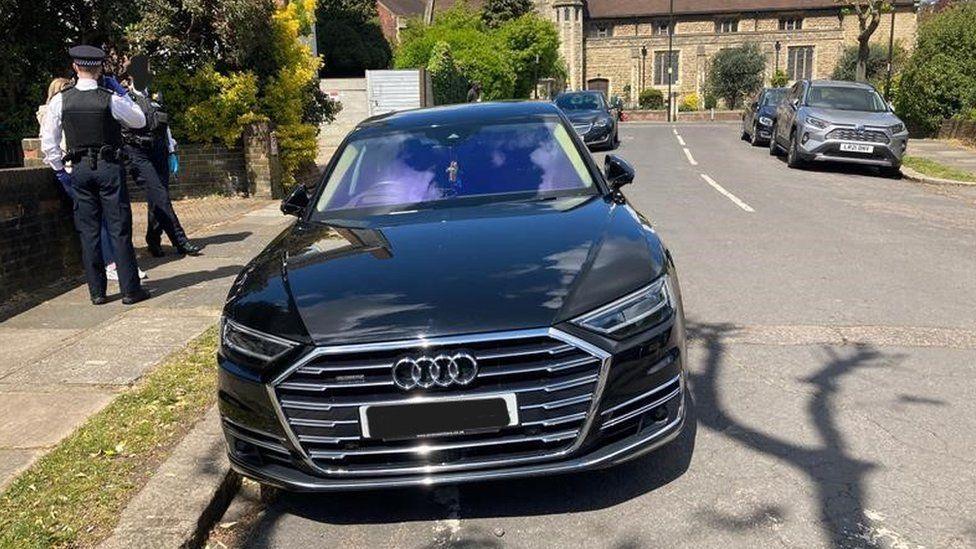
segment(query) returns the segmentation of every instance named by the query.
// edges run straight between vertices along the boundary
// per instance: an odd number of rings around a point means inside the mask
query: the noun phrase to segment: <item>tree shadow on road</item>
[[[823,441],[819,446],[806,446],[760,431],[733,418],[724,406],[718,379],[725,364],[728,340],[735,332],[733,325],[690,323],[688,327],[689,336],[705,347],[706,355],[700,373],[690,375],[691,381],[701,412],[698,420],[703,427],[732,439],[750,449],[776,458],[804,473],[815,486],[821,521],[830,544],[835,547],[881,547],[868,530],[870,522],[865,513],[865,478],[878,464],[859,459],[852,455],[837,422],[836,401],[842,379],[860,369],[878,367],[880,362],[896,358],[867,345],[850,346],[850,351],[838,351],[834,348],[824,348],[827,359],[820,371],[802,381],[812,386],[814,391],[807,405],[808,416]],[[728,529],[737,530],[741,524],[730,524]],[[721,526],[722,519],[713,522]]]

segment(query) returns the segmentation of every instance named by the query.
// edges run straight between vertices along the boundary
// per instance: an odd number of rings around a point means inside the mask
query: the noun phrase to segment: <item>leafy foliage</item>
[[[835,0],[838,4],[845,6],[842,10],[842,14],[846,15],[852,13],[858,18],[859,30],[857,38],[858,44],[855,50],[855,68],[853,80],[865,82],[867,78],[867,67],[870,57],[870,39],[878,27],[883,13],[890,12],[892,5],[892,0]]]
[[[723,98],[728,108],[733,108],[738,105],[742,97],[758,90],[763,85],[763,75],[765,67],[765,58],[757,44],[749,44],[721,50],[713,57],[709,71],[708,80],[709,89],[717,96]]]
[[[916,48],[901,74],[896,102],[897,111],[913,129],[928,133],[937,130],[943,120],[967,110],[976,108],[976,31],[976,3],[966,2],[954,4],[949,8],[922,20],[918,30],[918,40]]]
[[[216,71],[213,65],[206,65],[187,77],[184,73],[169,72],[159,77],[158,88],[166,91],[165,99],[172,118],[171,124],[177,137],[183,140],[195,142],[208,142],[219,141],[232,147],[240,137],[246,124],[262,118],[258,113],[258,84],[256,76],[250,72],[234,72],[224,75]]]
[[[660,90],[653,88],[649,88],[643,90],[640,92],[638,102],[641,109],[650,110],[664,109],[664,94]]]
[[[466,94],[470,84],[455,63],[449,44],[445,42],[439,42],[434,46],[427,68],[431,78],[435,104],[451,104],[462,103],[466,101]]]
[[[411,22],[401,33],[401,43],[395,51],[394,64],[395,68],[419,68],[428,66],[436,44],[447,43],[461,73],[468,81],[481,83],[485,100],[527,98],[530,94],[536,78],[557,77],[563,73],[558,55],[558,35],[553,24],[531,13],[505,23],[496,29],[486,25],[478,12],[471,10],[461,2],[455,7],[440,14],[430,26],[416,20]],[[535,63],[535,55],[539,55],[539,64]]]
[[[482,20],[490,27],[497,27],[508,21],[516,19],[532,12],[533,8],[532,0],[486,0],[482,10]]]
[[[682,101],[679,107],[679,111],[685,112],[696,111],[700,110],[701,101],[697,93],[692,93],[684,96]]]
[[[786,87],[789,83],[789,76],[781,69],[777,69],[774,73],[771,78],[770,85],[773,87]]]
[[[885,79],[887,72],[888,49],[886,44],[871,43],[866,66],[866,80],[880,89]],[[855,80],[858,57],[858,46],[852,46],[845,49],[841,58],[832,75],[832,79],[845,80]],[[895,43],[893,51],[893,73],[899,72],[907,57],[907,53],[904,47],[899,43]]]
[[[375,1],[365,0],[320,0],[317,9],[317,24],[316,33],[319,51],[324,52],[323,74],[329,76],[346,76],[361,75],[365,70],[389,68],[392,58],[392,50],[384,35],[379,24]]]

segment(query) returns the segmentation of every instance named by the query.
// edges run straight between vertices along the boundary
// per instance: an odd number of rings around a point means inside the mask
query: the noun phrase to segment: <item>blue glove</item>
[[[170,172],[174,175],[178,174],[179,168],[179,162],[178,157],[176,153],[170,153],[168,159],[168,163]]]
[[[127,89],[120,84],[117,79],[113,76],[104,76],[102,79],[102,85],[107,88],[110,89],[120,96],[123,96],[127,94]]]
[[[67,194],[74,200],[75,196],[73,188],[71,175],[64,169],[56,170],[55,173],[56,177],[60,183]]]

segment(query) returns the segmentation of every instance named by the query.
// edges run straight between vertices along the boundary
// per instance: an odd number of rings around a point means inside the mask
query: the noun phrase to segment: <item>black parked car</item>
[[[614,465],[658,447],[677,437],[685,419],[685,332],[680,292],[671,256],[647,220],[632,208],[618,190],[635,177],[628,163],[610,154],[601,173],[559,109],[547,103],[481,103],[383,115],[363,122],[344,140],[315,192],[296,189],[281,206],[299,219],[244,268],[231,290],[223,313],[219,365],[219,403],[231,461],[237,470],[262,482],[294,490],[333,490],[433,484],[554,474]]]
[[[555,98],[555,103],[565,114],[571,122],[575,130],[583,139],[587,146],[593,149],[601,148],[610,150],[614,149],[619,145],[618,116],[609,104],[602,92],[594,91],[564,92]]]
[[[752,100],[747,102],[747,106],[743,114],[742,123],[742,136],[755,146],[760,146],[768,143],[775,120],[777,107],[787,94],[789,88],[763,88]]]

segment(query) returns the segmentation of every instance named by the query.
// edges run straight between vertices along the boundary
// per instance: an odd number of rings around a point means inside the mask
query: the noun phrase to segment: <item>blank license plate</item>
[[[840,146],[840,150],[846,152],[866,153],[867,154],[873,153],[874,147],[870,145],[859,144],[851,143],[841,143]]]
[[[404,403],[362,406],[359,410],[363,437],[378,439],[410,439],[493,431],[518,424],[518,411],[515,393],[485,397],[459,398],[435,398],[411,400]]]

